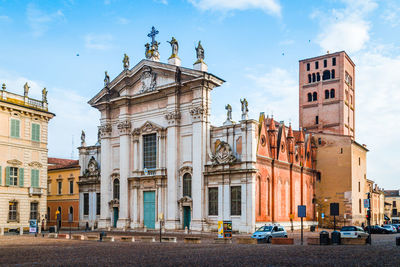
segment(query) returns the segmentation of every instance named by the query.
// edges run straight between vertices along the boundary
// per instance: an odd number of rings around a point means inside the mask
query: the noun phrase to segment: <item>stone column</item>
[[[224,177],[223,180],[223,217],[222,215],[223,220],[230,220],[231,213],[230,200],[230,181],[229,177]]]
[[[99,228],[106,228],[110,226],[111,222],[111,215],[108,202],[111,200],[111,186],[110,177],[112,169],[111,168],[111,144],[110,140],[112,131],[112,127],[110,123],[105,120],[100,127],[101,133],[101,178],[100,176],[101,181],[100,185],[101,197],[101,211],[99,223]]]
[[[139,193],[138,195],[139,187],[139,183],[140,185],[139,179],[135,179],[133,182],[133,187],[132,192],[133,190],[132,197],[132,217],[131,228],[136,228],[140,226],[139,217],[138,218],[139,212],[139,204],[138,206],[139,200]]]
[[[131,122],[125,118],[124,120],[118,123],[118,127],[120,135],[120,189],[119,218],[117,222],[117,228],[124,229],[129,226],[129,213],[128,209],[129,205],[128,198],[128,180],[130,168],[129,164],[130,154],[130,138]],[[126,109],[125,105],[124,107],[121,107],[121,111]]]
[[[138,169],[139,164],[138,160],[139,156],[138,146],[139,140],[139,135],[136,135],[136,134],[132,137],[134,138],[133,143],[134,148],[133,151],[134,154],[132,155],[133,157],[133,167],[134,171],[137,171]]]

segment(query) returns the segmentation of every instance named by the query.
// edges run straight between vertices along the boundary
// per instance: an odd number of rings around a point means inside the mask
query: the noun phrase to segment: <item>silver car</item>
[[[251,237],[264,242],[270,243],[272,238],[277,237],[287,237],[287,233],[283,227],[279,225],[267,225],[260,227],[256,232],[255,231]]]

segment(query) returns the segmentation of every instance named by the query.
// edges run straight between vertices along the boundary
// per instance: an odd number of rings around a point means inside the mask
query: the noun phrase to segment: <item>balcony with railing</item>
[[[29,195],[32,196],[36,195],[37,196],[41,196],[43,194],[42,189],[43,188],[31,187],[29,189]]]
[[[39,110],[48,111],[47,94],[47,90],[43,88],[42,95],[42,100],[39,100],[28,97],[28,94],[29,88],[28,86],[28,91],[25,91],[24,95],[20,95],[6,91],[6,87],[4,83],[0,91],[0,100],[6,102],[14,104],[31,108]]]

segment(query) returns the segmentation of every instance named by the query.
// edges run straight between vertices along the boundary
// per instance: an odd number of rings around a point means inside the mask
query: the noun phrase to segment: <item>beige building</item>
[[[387,204],[387,213],[385,213],[391,223],[400,223],[400,213],[398,209],[400,204],[400,190],[386,190],[384,191],[385,195],[385,201]]]
[[[317,159],[316,168],[319,172],[316,183],[316,205],[317,217],[320,225],[325,226],[333,226],[333,217],[329,216],[330,212],[330,203],[339,203],[339,216],[335,218],[340,225],[347,224],[361,225],[362,223],[366,224],[366,210],[364,209],[363,200],[367,197],[366,192],[366,186],[367,182],[366,175],[366,158],[368,150],[365,146],[359,144],[352,140],[351,136],[321,133],[315,133],[317,148]]]
[[[367,179],[366,188],[366,192],[370,192],[370,196],[371,218],[371,222],[370,220],[371,225],[380,225],[384,223],[384,204],[385,200],[384,191],[381,190],[377,185],[378,184],[374,184],[374,181]]]
[[[7,91],[4,83],[0,92],[0,199],[0,225],[1,233],[10,229],[19,229],[23,228],[27,230],[30,219],[35,219],[46,224],[47,171],[47,162],[48,152],[47,147],[48,121],[55,116],[48,111],[47,102],[47,91],[43,88],[42,95],[42,100],[36,100],[28,97],[29,89],[28,83],[24,87],[24,95],[18,95]]]

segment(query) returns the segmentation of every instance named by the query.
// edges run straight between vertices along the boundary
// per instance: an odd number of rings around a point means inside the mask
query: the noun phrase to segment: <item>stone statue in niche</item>
[[[234,155],[232,150],[230,146],[227,142],[223,141],[221,141],[217,146],[215,154],[210,154],[210,158],[213,164],[227,164],[232,163],[236,161],[236,157]]]

